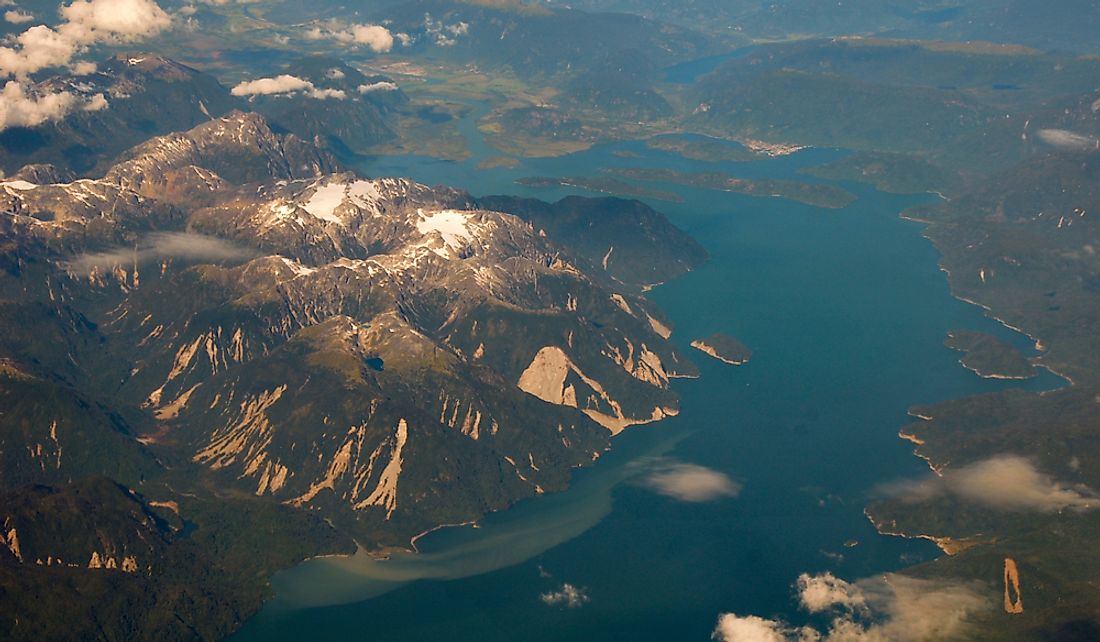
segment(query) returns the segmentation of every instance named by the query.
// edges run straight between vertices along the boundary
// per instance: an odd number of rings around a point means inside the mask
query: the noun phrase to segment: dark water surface
[[[245,627],[236,639],[387,640],[707,640],[720,611],[802,620],[790,588],[798,573],[828,571],[851,580],[935,558],[939,551],[928,542],[878,536],[861,511],[878,483],[930,474],[897,434],[909,406],[1014,386],[1048,390],[1061,382],[1049,374],[1024,383],[983,380],[957,364],[960,355],[941,345],[949,328],[990,331],[1023,346],[1027,341],[950,296],[933,247],[920,236],[921,226],[897,218],[900,209],[931,197],[890,195],[847,184],[860,198],[845,210],[826,210],[778,199],[765,199],[669,185],[653,186],[681,194],[685,203],[651,203],[706,246],[712,259],[701,269],[649,293],[676,324],[673,338],[701,364],[702,379],[674,383],[683,400],[680,417],[627,430],[594,468],[578,471],[570,491],[523,502],[472,527],[442,529],[417,541],[422,553],[376,562],[364,556],[315,560],[275,576],[276,599]],[[364,162],[361,169],[370,175],[407,175],[426,183],[461,186],[476,195],[512,193],[556,199],[576,190],[533,190],[512,184],[517,177],[594,175],[606,167],[661,167],[686,171],[725,171],[742,176],[801,179],[796,170],[840,156],[834,150],[809,150],[784,158],[748,163],[698,163],[632,143],[608,145],[562,158],[525,161],[521,168],[478,170],[475,165],[489,154],[470,118],[460,125],[475,144],[475,158],[458,164],[417,157],[390,157]],[[657,456],[714,468],[744,485],[739,497],[688,504],[656,494],[636,482],[640,468]],[[750,364],[736,369],[687,348],[691,340],[714,332],[732,333],[755,351]],[[566,583],[582,589],[589,600],[576,608],[546,605],[539,596]]]

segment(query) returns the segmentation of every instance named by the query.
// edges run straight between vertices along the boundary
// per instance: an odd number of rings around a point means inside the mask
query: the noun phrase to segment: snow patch
[[[28,182],[24,180],[6,180],[0,183],[3,187],[7,187],[13,189],[17,189],[21,191],[25,191],[33,189],[39,186],[33,184],[33,182]]]
[[[347,186],[342,183],[331,183],[317,189],[305,204],[304,209],[316,218],[341,224],[342,220],[333,213],[344,201]]]
[[[426,215],[422,211],[417,212],[424,218],[417,223],[417,228],[420,233],[426,235],[434,232],[439,234],[446,245],[453,250],[461,249],[466,243],[472,239],[472,234],[470,228],[470,213],[456,210],[443,210]]]

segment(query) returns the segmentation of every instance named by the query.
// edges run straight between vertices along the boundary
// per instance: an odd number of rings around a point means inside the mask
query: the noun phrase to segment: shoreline
[[[945,254],[924,229],[921,234],[939,253],[941,258],[937,263],[939,270],[945,274],[950,296],[958,300],[981,309],[984,316],[1000,324],[1007,329],[1027,337],[1034,342],[1036,351],[1040,351],[1045,344],[1040,338],[1021,328],[1015,326],[998,316],[990,306],[974,300],[959,293],[953,280],[951,271],[943,263]],[[969,548],[970,544],[945,537],[938,537],[926,534],[916,534],[888,531],[876,522],[868,507],[864,507],[864,513],[875,529],[880,535],[910,539],[925,539],[936,544],[946,555],[950,556]],[[931,458],[921,453],[919,448],[927,442],[914,434],[908,433],[903,426],[898,433],[898,438],[916,445],[912,452],[913,456],[923,460],[937,476],[942,477],[943,464],[936,465]],[[1043,354],[1030,358],[1034,368],[1043,368],[1065,381],[1069,387],[1075,387],[1076,383],[1071,377],[1060,372],[1043,361]],[[960,359],[960,365],[986,379],[1016,380],[1029,379],[1034,377],[1024,378],[992,375],[987,376],[968,366]],[[906,414],[927,422],[934,421],[934,417],[910,409]],[[930,228],[933,222],[906,216],[903,212],[898,215],[900,219],[921,223]],[[1057,388],[1052,390],[1035,393],[1041,396],[1063,389]],[[976,395],[964,395],[947,401],[965,399]]]
[[[472,526],[477,529],[479,520],[475,519],[464,522],[458,523],[441,524],[428,529],[412,537],[409,542],[411,549],[407,549],[409,553],[420,554],[420,551],[416,545],[416,542],[423,537],[440,530],[447,528],[454,528],[466,526]]]
[[[1037,377],[1039,373],[1035,373],[1025,376],[1019,376],[1007,375],[996,373],[988,373],[984,372],[978,368],[969,365],[965,363],[965,356],[957,361],[963,368],[974,373],[981,378],[986,379],[1016,381],[1024,381]],[[1037,367],[1035,364],[1031,364],[1033,369]]]
[[[871,523],[874,529],[881,535],[906,539],[921,539],[929,541],[933,543],[947,556],[952,556],[968,548],[974,544],[966,540],[958,540],[948,537],[944,537],[925,534],[910,534],[899,532],[894,532],[886,530],[876,522],[873,515],[866,507],[863,512],[865,516]]]

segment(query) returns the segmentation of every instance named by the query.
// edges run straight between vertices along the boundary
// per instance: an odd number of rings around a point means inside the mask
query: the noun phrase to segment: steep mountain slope
[[[369,179],[340,171],[334,158],[292,134],[277,134],[259,115],[234,112],[182,133],[154,138],[128,151],[103,177],[62,183],[63,173],[42,165],[0,184],[4,315],[0,383],[0,485],[42,514],[66,515],[73,505],[49,499],[74,494],[117,506],[99,522],[69,529],[73,537],[33,549],[66,560],[64,570],[27,570],[24,562],[8,560],[0,587],[17,592],[48,585],[78,613],[109,590],[116,596],[103,609],[152,608],[150,624],[110,632],[121,637],[222,635],[254,609],[264,594],[262,578],[278,567],[323,551],[347,551],[348,536],[369,547],[406,546],[410,538],[441,523],[472,520],[529,496],[566,487],[571,469],[599,458],[614,433],[676,413],[670,378],[695,375],[694,366],[671,346],[660,312],[637,294],[639,286],[677,276],[702,260],[701,250],[652,210],[620,201],[573,201],[555,206],[526,203],[516,210],[540,212],[539,226],[476,202],[462,191],[391,178]],[[82,528],[102,534],[101,565],[138,556],[124,538],[135,523],[152,571],[120,579],[67,565],[73,556],[93,557]],[[583,221],[602,221],[610,211],[619,224],[640,223],[613,261],[600,261],[595,247],[567,248]],[[209,628],[188,629],[191,620],[159,620],[172,601],[147,602],[166,590],[190,601],[187,613],[207,614]],[[659,248],[665,259],[639,278],[620,283],[618,265],[632,265]],[[83,479],[106,474],[134,491],[82,490]],[[19,638],[49,633],[48,624],[36,619],[10,631]],[[20,544],[44,540],[43,527],[21,520]],[[176,563],[198,546],[210,564],[192,570]],[[245,563],[238,558],[259,537],[273,547]],[[167,506],[190,526],[164,526]],[[187,598],[190,590],[202,590],[212,601]],[[50,483],[52,490],[25,488],[27,483]],[[204,579],[216,567],[224,579]]]
[[[65,91],[83,97],[102,96],[106,102],[99,110],[76,110],[60,121],[48,122],[33,128],[13,127],[0,131],[0,169],[9,174],[30,163],[48,163],[85,175],[95,173],[97,165],[151,136],[194,126],[210,118],[222,115],[238,105],[238,101],[211,76],[166,58],[151,53],[117,54],[99,65],[95,72],[83,75],[63,75],[49,78],[38,84],[37,89],[43,92]]]

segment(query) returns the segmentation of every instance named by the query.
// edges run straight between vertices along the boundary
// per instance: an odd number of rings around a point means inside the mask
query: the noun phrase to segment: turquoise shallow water
[[[685,203],[651,203],[707,246],[712,259],[705,267],[650,293],[675,323],[674,339],[702,366],[702,379],[674,383],[684,400],[680,417],[626,431],[595,467],[577,472],[570,491],[523,502],[472,527],[443,529],[418,540],[421,555],[400,555],[381,563],[365,557],[313,560],[274,577],[277,598],[246,626],[236,639],[475,640],[707,640],[720,611],[806,620],[792,599],[791,584],[800,572],[830,571],[851,580],[932,559],[939,553],[929,542],[877,536],[862,512],[878,483],[930,474],[897,434],[910,406],[1018,385],[1032,389],[1055,388],[1061,381],[1048,374],[1024,383],[983,380],[958,365],[959,354],[942,346],[947,330],[957,327],[991,331],[1023,347],[1031,342],[984,317],[979,309],[951,298],[934,249],[920,234],[920,225],[898,219],[901,208],[931,197],[890,195],[847,184],[860,198],[845,210],[824,210],[796,203],[657,184],[682,195]],[[531,175],[592,175],[609,166],[656,166],[682,170],[723,170],[740,175],[803,179],[796,170],[839,156],[836,150],[808,150],[789,157],[746,164],[692,162],[633,143],[604,146],[563,158],[527,161],[518,169],[476,170],[476,163],[490,152],[476,140],[474,160],[458,163],[395,156],[362,164],[371,175],[408,175],[425,183],[459,185],[476,194],[517,193],[555,200],[571,190],[529,190],[511,182]],[[684,503],[658,495],[637,483],[638,472],[659,456],[720,470],[744,486],[739,496],[706,503]],[[686,348],[691,339],[718,331],[734,334],[754,350],[752,362],[740,368],[727,366]],[[566,583],[582,588],[588,600],[577,608],[545,605],[538,597]],[[463,131],[476,138],[471,120]]]

